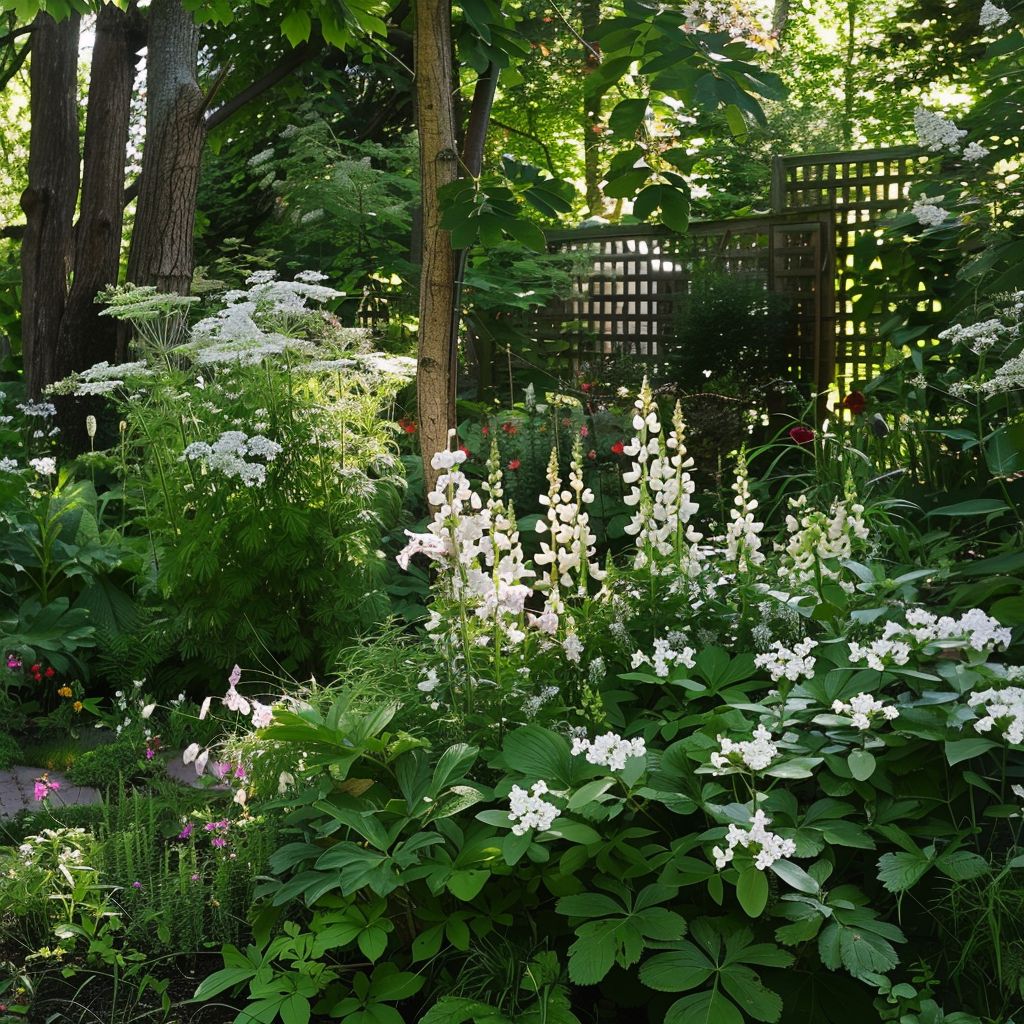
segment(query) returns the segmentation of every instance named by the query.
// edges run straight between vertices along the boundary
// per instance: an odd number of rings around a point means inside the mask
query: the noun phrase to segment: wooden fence
[[[908,206],[907,189],[928,157],[918,148],[905,147],[847,153],[776,157],[773,166],[771,215],[693,222],[684,236],[649,226],[606,226],[548,233],[550,245],[591,254],[591,267],[577,281],[577,296],[540,312],[535,326],[541,338],[564,336],[566,323],[578,325],[576,355],[581,358],[622,353],[657,362],[672,345],[676,319],[683,310],[695,269],[701,264],[764,281],[765,287],[792,298],[797,330],[785,355],[791,376],[823,392],[836,383],[843,392],[856,380],[866,380],[881,364],[885,346],[876,329],[884,310],[856,313],[853,303],[859,287],[852,253],[859,234],[875,229],[884,214]]]

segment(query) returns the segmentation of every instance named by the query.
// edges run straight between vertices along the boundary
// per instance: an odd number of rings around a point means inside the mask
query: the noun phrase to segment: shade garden
[[[100,1024],[1011,1024],[1024,1014],[1024,207],[1020,155],[1024,7],[1019,4],[689,4],[376,4],[84,3],[0,3],[0,108],[7,167],[0,182],[0,1020]],[[896,209],[860,231],[836,290],[879,356],[865,376],[809,381],[790,356],[807,318],[775,285],[712,257],[653,269],[680,286],[655,340],[641,352],[579,318],[611,290],[579,224],[654,225],[685,238],[690,219],[741,217],[764,206],[771,154],[912,145],[917,164]],[[814,358],[866,365],[848,337],[817,336]]]

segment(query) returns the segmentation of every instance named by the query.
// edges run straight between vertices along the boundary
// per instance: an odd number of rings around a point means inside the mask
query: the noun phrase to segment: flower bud
[[[97,432],[97,421],[94,415],[88,415],[85,422],[87,435],[91,439],[95,437]]]
[[[127,428],[127,421],[121,420],[118,426],[119,431],[122,435],[126,432]]]

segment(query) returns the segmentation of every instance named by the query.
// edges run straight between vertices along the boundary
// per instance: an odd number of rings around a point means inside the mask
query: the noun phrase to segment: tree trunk
[[[857,0],[847,0],[846,7],[847,27],[845,60],[843,70],[843,119],[842,128],[844,148],[849,152],[853,144],[853,129],[856,79],[855,74],[857,15]]]
[[[584,106],[582,117],[585,193],[589,216],[603,216],[605,212],[605,198],[600,187],[601,178],[600,165],[600,133],[602,129],[602,93],[589,94],[584,88]],[[591,71],[600,66],[595,39],[600,22],[600,0],[584,0],[581,10],[581,36],[595,52],[585,48],[582,57],[585,68]]]
[[[128,280],[136,284],[153,285],[164,291],[188,292],[193,274],[193,237],[197,191],[206,131],[203,118],[204,99],[197,80],[198,28],[180,0],[153,0],[148,13],[147,88],[146,133],[138,200],[127,271]]]
[[[430,467],[431,455],[447,447],[447,432],[454,424],[449,401],[453,369],[450,364],[456,276],[454,259],[449,232],[442,229],[438,189],[456,180],[458,172],[451,63],[451,0],[417,0],[414,45],[414,62],[419,142],[422,216],[421,271],[419,306],[417,390],[420,442],[428,491],[433,489],[438,473]]]
[[[114,360],[117,338],[116,320],[101,316],[95,295],[107,286],[117,284],[122,236],[125,163],[132,93],[138,52],[144,42],[134,3],[127,13],[110,4],[103,5],[97,17],[88,98],[80,208],[75,234],[74,276],[64,312],[55,356],[54,371],[57,379],[101,361]]]
[[[33,27],[30,73],[30,149],[28,165],[28,184],[20,200],[27,219],[21,252],[22,272],[22,338],[26,385],[30,396],[38,397],[43,387],[54,379],[52,369],[67,292],[68,267],[72,251],[74,214],[79,180],[77,69],[80,17],[73,13],[59,23],[43,12],[36,17]]]

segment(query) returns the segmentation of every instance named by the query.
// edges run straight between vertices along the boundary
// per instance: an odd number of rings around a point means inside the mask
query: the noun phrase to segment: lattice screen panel
[[[834,219],[835,288],[833,317],[824,310],[823,325],[828,325],[822,339],[822,359],[827,360],[834,352],[834,369],[831,373],[823,361],[822,379],[834,376],[842,392],[848,391],[854,381],[869,379],[881,365],[885,345],[878,333],[878,325],[886,310],[877,309],[867,318],[855,315],[853,300],[859,290],[852,252],[858,237],[866,230],[873,229],[887,213],[908,207],[907,190],[929,158],[915,146],[847,153],[776,157],[773,170],[772,207],[778,213],[813,212],[819,214],[831,212]]]

